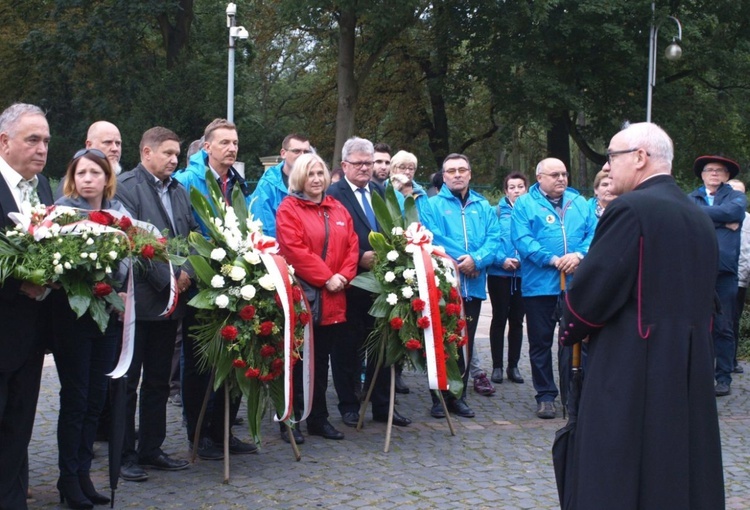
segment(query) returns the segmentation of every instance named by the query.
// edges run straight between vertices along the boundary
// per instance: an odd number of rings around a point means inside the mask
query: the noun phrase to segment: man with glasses
[[[288,177],[298,157],[302,154],[308,154],[314,152],[308,139],[300,134],[293,133],[286,136],[283,141],[280,153],[282,160],[279,164],[269,168],[265,171],[250,199],[251,204],[250,211],[255,219],[262,221],[264,234],[276,238],[276,212],[281,202],[288,194]]]
[[[384,194],[382,188],[371,182],[374,160],[374,145],[368,140],[353,136],[342,147],[342,166],[345,177],[329,187],[328,194],[342,203],[352,217],[354,229],[359,241],[359,252],[358,273],[371,270],[376,258],[368,237],[371,231],[379,231],[380,227],[375,217],[372,205],[372,193]],[[374,326],[374,318],[368,314],[374,298],[372,293],[356,287],[346,289],[346,302],[347,334],[334,348],[331,354],[331,366],[333,382],[339,399],[338,407],[345,425],[354,427],[358,424],[360,404],[357,389],[361,384],[362,345]],[[390,368],[383,367],[379,373],[371,396],[373,419],[378,422],[387,422],[390,399]],[[394,410],[393,425],[408,426],[412,421]],[[367,364],[367,385],[372,378],[377,360],[370,357]]]
[[[566,478],[571,499],[565,507],[579,510],[608,509],[725,509],[721,442],[714,387],[711,328],[716,272],[720,257],[713,223],[686,197],[671,175],[674,150],[671,138],[655,124],[639,123],[626,126],[609,143],[611,187],[618,198],[609,204],[600,219],[589,253],[579,266],[567,291],[560,340],[569,346],[588,337],[588,353],[577,421],[576,437]]]
[[[483,301],[486,297],[486,269],[495,261],[495,255],[500,249],[500,226],[497,215],[484,197],[470,189],[471,167],[468,157],[462,154],[448,154],[442,165],[444,184],[439,193],[428,200],[428,207],[423,207],[420,212],[421,218],[426,227],[434,233],[434,245],[444,246],[447,254],[456,262],[459,271],[460,285],[467,320],[469,357],[473,354],[474,338]],[[464,388],[461,398],[445,393],[448,411],[463,417],[472,418],[475,414],[465,401],[470,370],[465,370],[469,360],[464,359],[462,350],[459,350],[459,367],[463,375]],[[433,392],[431,414],[434,418],[445,418],[445,412],[437,397]]]
[[[733,322],[738,284],[738,265],[741,241],[741,226],[744,220],[747,201],[744,193],[734,190],[727,182],[738,174],[740,169],[738,163],[722,156],[713,155],[700,157],[695,160],[693,169],[696,176],[702,179],[704,184],[689,194],[690,199],[700,207],[713,221],[719,246],[719,270],[715,289],[721,304],[721,311],[714,314],[713,337],[716,360],[715,387],[715,396],[725,396],[730,394],[735,350],[735,339]]]
[[[374,146],[374,159],[372,181],[383,187],[385,186],[385,182],[389,176],[389,170],[391,162],[391,149],[389,145],[385,143],[376,143]]]
[[[552,346],[556,322],[554,316],[561,289],[561,272],[569,279],[588,250],[596,225],[596,217],[585,199],[575,190],[568,187],[568,173],[563,162],[554,158],[548,158],[541,161],[536,168],[537,183],[531,186],[528,193],[518,198],[511,214],[511,240],[521,258],[521,277],[524,306],[526,311],[532,379],[536,392],[537,416],[542,419],[551,419],[556,416],[555,401],[559,393],[554,379],[552,357]]]

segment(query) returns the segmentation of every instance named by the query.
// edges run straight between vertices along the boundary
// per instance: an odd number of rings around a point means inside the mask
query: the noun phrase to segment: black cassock
[[[714,389],[713,343],[710,331],[718,253],[714,227],[708,217],[687,199],[670,175],[653,177],[611,203],[600,220],[589,253],[581,263],[568,291],[562,340],[569,345],[589,334],[588,357],[580,404],[574,459],[575,468],[574,509],[609,510],[721,509],[725,508],[720,436]]]

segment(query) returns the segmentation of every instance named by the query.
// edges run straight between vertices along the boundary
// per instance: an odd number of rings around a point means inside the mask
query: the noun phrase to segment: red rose
[[[272,381],[275,377],[273,374],[269,373],[268,374],[262,375],[259,376],[258,379],[263,382],[268,382]]]
[[[292,290],[293,300],[293,301],[297,302],[302,301],[302,293],[300,289],[300,288],[295,286]]]
[[[102,225],[109,226],[114,223],[114,217],[110,214],[104,211],[91,211],[89,214],[89,219],[94,222]]]
[[[129,217],[125,216],[122,216],[118,221],[119,228],[125,231],[131,228],[132,226],[132,222]]]
[[[417,350],[421,348],[422,346],[421,342],[419,340],[413,338],[409,340],[405,343],[405,347],[410,350]]]
[[[466,326],[466,321],[462,319],[459,319],[457,322],[457,327],[456,325],[455,332],[457,333],[461,333]]]
[[[168,241],[166,237],[160,237],[159,239],[158,237],[158,242],[163,245],[167,245]]]
[[[261,347],[260,351],[260,355],[263,357],[269,357],[273,356],[276,352],[275,348],[267,344],[265,344]]]
[[[425,316],[424,316],[417,319],[416,323],[419,328],[424,329],[428,328],[430,325],[430,321],[429,317]]]
[[[390,327],[394,330],[400,330],[403,326],[403,320],[399,317],[394,317],[390,322]]]
[[[228,325],[223,327],[220,333],[223,338],[227,341],[233,341],[237,338],[238,334],[238,329],[234,326]]]
[[[445,307],[445,311],[448,316],[456,316],[460,315],[461,308],[460,305],[453,303],[448,303]]]
[[[154,257],[155,253],[155,249],[152,245],[148,244],[142,247],[141,252],[141,256],[142,256],[147,259],[151,259]]]
[[[450,343],[454,343],[458,341],[460,338],[459,336],[455,334],[451,334],[448,338],[448,342]]]
[[[264,336],[268,336],[272,334],[274,324],[270,321],[266,321],[260,324],[260,328],[259,335]]]
[[[451,287],[450,291],[449,292],[449,300],[454,302],[458,302],[459,298],[459,295],[457,291],[454,287]]]
[[[96,282],[93,288],[93,292],[94,296],[98,298],[102,298],[108,295],[113,291],[112,287],[108,284],[104,282]]]
[[[254,306],[250,305],[246,305],[239,311],[239,315],[242,320],[248,321],[253,319],[255,315],[255,310]]]
[[[245,373],[245,377],[248,378],[258,378],[260,374],[260,370],[256,368],[251,367],[250,366]]]
[[[417,312],[420,312],[424,310],[426,305],[425,301],[422,300],[418,298],[417,298],[412,301],[411,305],[413,310]]]
[[[232,364],[236,368],[244,368],[248,365],[247,364],[244,360],[240,359],[235,359]]]
[[[284,360],[280,358],[276,358],[271,362],[270,366],[273,372],[274,371],[280,371],[283,369],[284,365]]]
[[[468,343],[468,336],[463,336],[459,342],[457,343],[458,347],[462,347]]]
[[[303,326],[308,324],[310,321],[310,315],[307,311],[302,311],[298,316],[300,322]]]

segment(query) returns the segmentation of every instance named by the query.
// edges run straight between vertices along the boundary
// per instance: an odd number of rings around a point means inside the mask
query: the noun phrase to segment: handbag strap
[[[325,238],[322,253],[322,259],[325,260],[326,255],[327,251],[329,236],[329,224],[328,220],[329,216],[327,211],[323,211],[325,230]]]

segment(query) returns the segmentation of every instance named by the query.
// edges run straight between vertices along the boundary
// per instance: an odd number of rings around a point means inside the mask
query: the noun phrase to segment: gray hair
[[[672,141],[668,134],[660,127],[653,123],[644,122],[631,124],[627,122],[623,124],[622,132],[623,137],[628,143],[630,148],[641,148],[645,150],[651,158],[665,162],[671,170],[674,153],[674,146]]]
[[[468,168],[471,170],[471,165],[469,159],[466,155],[458,153],[452,153],[447,156],[446,157],[443,162],[441,167],[441,171],[444,171],[444,167],[445,163],[446,162],[451,160],[460,159],[466,162]]]
[[[368,140],[354,136],[346,141],[342,149],[342,161],[348,161],[351,154],[356,153],[365,153],[369,155],[374,155],[374,145]]]
[[[14,130],[20,118],[26,115],[39,115],[46,116],[44,111],[37,106],[24,103],[14,103],[3,111],[0,115],[0,133],[5,132],[11,137],[15,134]]]

